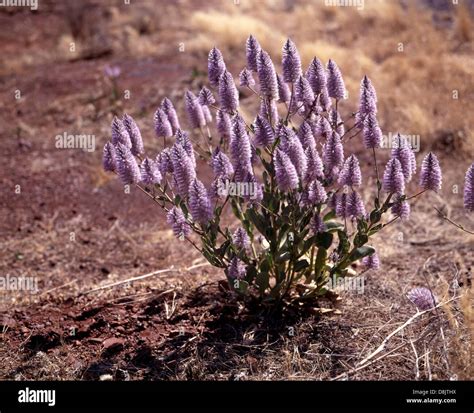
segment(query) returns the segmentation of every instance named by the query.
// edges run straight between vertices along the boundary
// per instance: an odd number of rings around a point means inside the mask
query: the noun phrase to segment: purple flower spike
[[[295,98],[297,102],[302,102],[309,107],[311,107],[313,103],[315,98],[314,93],[307,79],[301,75],[296,79],[295,86]]]
[[[238,91],[235,85],[234,80],[230,72],[224,71],[220,77],[219,84],[219,92],[220,106],[222,110],[230,112],[234,112],[239,106],[239,96]]]
[[[465,176],[464,195],[464,206],[467,211],[474,212],[474,162],[468,169]]]
[[[321,115],[315,124],[315,127],[313,131],[315,137],[319,138],[320,137],[326,138],[327,139],[332,133],[332,128],[330,123],[329,122],[326,117],[322,116]]]
[[[367,76],[365,76],[361,82],[360,88],[359,111],[358,113],[359,119],[364,119],[366,115],[371,114],[377,114],[377,105],[376,107],[377,99],[375,90],[371,82]]]
[[[408,299],[416,306],[419,311],[424,311],[429,310],[435,307],[437,303],[433,293],[430,289],[423,287],[418,287],[409,291],[407,295]]]
[[[308,148],[317,146],[316,145],[316,144],[311,126],[309,122],[305,120],[300,126],[297,134],[300,141],[302,145],[305,150]]]
[[[249,135],[247,133],[245,124],[241,116],[237,115],[232,120],[232,127],[230,147],[230,151],[235,173],[235,180],[240,183],[251,169],[251,161],[252,153]]]
[[[308,167],[308,163],[305,152],[303,148],[299,139],[292,137],[288,144],[287,150],[286,152],[289,156],[292,163],[295,167],[300,178],[302,181],[306,176]]]
[[[320,94],[326,87],[327,81],[326,70],[324,66],[318,58],[314,57],[310,64],[310,65],[306,73],[306,77],[308,80],[315,94]]]
[[[343,136],[345,132],[344,124],[340,115],[338,111],[334,111],[336,110],[334,109],[330,111],[329,116],[329,121],[330,125],[335,125],[335,129],[337,133],[341,136]]]
[[[306,184],[324,176],[324,170],[322,161],[319,155],[315,146],[311,146],[306,149],[305,153],[307,160],[307,173],[305,179]]]
[[[399,194],[395,199],[394,205],[392,206],[391,211],[395,216],[400,218],[403,221],[408,220],[410,216],[411,209],[409,204],[406,200],[402,200],[401,196]]]
[[[338,66],[333,60],[329,60],[327,67],[328,74],[327,83],[327,87],[329,96],[336,99],[343,99],[345,96],[346,90],[342,75]]]
[[[173,132],[171,124],[166,114],[163,109],[159,108],[155,113],[154,117],[155,131],[157,137],[165,137],[165,138],[173,136]]]
[[[206,123],[202,107],[199,103],[197,97],[190,91],[185,92],[185,107],[191,127],[194,128],[199,128],[206,125]]]
[[[265,117],[259,114],[256,118],[254,125],[255,136],[254,141],[255,146],[267,146],[272,145],[275,139],[275,135],[272,128],[270,124]]]
[[[269,55],[265,50],[261,50],[257,57],[257,71],[260,83],[260,92],[265,98],[278,100],[278,85],[276,73],[275,68],[271,59]]]
[[[430,152],[424,159],[422,163],[420,175],[420,185],[423,189],[427,190],[431,190],[437,192],[441,189],[442,181],[442,174],[438,159],[437,159],[436,155]]]
[[[215,176],[224,179],[231,179],[234,173],[234,169],[229,159],[225,153],[224,153],[217,147],[214,151],[212,155],[211,162],[211,166],[213,170]]]
[[[316,180],[313,180],[308,187],[308,201],[312,204],[321,204],[327,201],[327,194],[324,187],[323,186],[320,181]]]
[[[200,91],[198,97],[198,101],[200,105],[205,106],[211,105],[215,103],[215,99],[212,93],[208,88],[204,86]]]
[[[301,60],[299,54],[295,45],[289,38],[285,43],[283,47],[282,55],[283,55],[282,61],[283,77],[284,81],[288,83],[292,83],[296,82],[299,77],[302,73],[301,66]]]
[[[225,140],[226,140],[230,139],[231,131],[231,120],[229,115],[225,112],[219,109],[216,113],[216,125],[219,136]]]
[[[257,40],[251,35],[250,35],[246,42],[246,51],[247,65],[248,69],[253,70],[251,71],[257,72],[257,57],[261,49],[261,47]]]
[[[329,111],[332,105],[332,102],[330,97],[329,96],[328,90],[326,86],[325,88],[323,88],[320,95],[319,96],[319,103],[322,109],[327,112]]]
[[[235,257],[234,256],[231,260],[229,265],[227,269],[227,273],[229,278],[235,280],[242,280],[245,278],[246,274],[246,265],[239,258]]]
[[[171,157],[173,166],[174,176],[177,187],[177,191],[180,196],[185,197],[188,193],[191,182],[195,179],[196,175],[192,162],[186,151],[182,145],[175,143],[172,148],[171,153]]]
[[[364,144],[367,149],[378,148],[381,146],[382,138],[382,132],[380,128],[375,114],[370,112],[365,119],[363,125],[363,138]]]
[[[180,130],[180,126],[177,114],[175,109],[170,99],[166,98],[164,98],[161,104],[161,107],[167,116],[172,128],[173,132],[174,135],[179,128]]]
[[[135,184],[140,181],[141,175],[139,167],[135,158],[131,152],[129,148],[121,143],[119,143],[115,146],[116,152],[116,166],[117,172],[121,180],[124,185]]]
[[[140,167],[141,175],[141,182],[147,185],[160,184],[162,177],[157,165],[154,161],[148,158],[145,158]]]
[[[410,182],[411,179],[414,172],[413,169],[413,164],[414,154],[410,146],[404,137],[403,138],[399,133],[396,138],[397,140],[391,152],[391,156],[399,160],[401,164],[404,177],[406,183]],[[415,170],[416,168],[416,161],[415,163]]]
[[[392,157],[387,164],[384,172],[383,181],[383,190],[389,193],[394,193],[403,194],[405,189],[405,183],[403,174],[402,167],[398,159]]]
[[[297,171],[295,167],[292,163],[290,159],[284,152],[277,148],[275,155],[275,171],[276,179],[279,189],[284,192],[294,189],[298,187],[298,176]]]
[[[243,180],[244,184],[248,184],[249,191],[244,193],[243,198],[251,204],[260,202],[263,198],[263,193],[262,184],[257,181],[255,174],[251,171],[249,171]]]
[[[351,155],[351,156],[347,158],[340,172],[338,180],[339,184],[344,185],[351,187],[357,187],[361,185],[362,181],[362,177],[359,162],[355,155]]]
[[[353,218],[357,218],[362,217],[366,215],[366,211],[363,200],[362,199],[359,193],[355,191],[354,191],[349,194],[347,201],[347,215]]]
[[[214,47],[210,52],[208,58],[208,76],[210,83],[213,87],[218,87],[221,74],[226,70],[226,66],[222,54],[219,49]]]
[[[111,142],[107,142],[104,147],[103,150],[103,168],[105,171],[109,171],[113,172],[116,168],[116,151],[114,146]]]
[[[239,77],[240,86],[252,88],[255,85],[255,81],[251,72],[251,71],[246,68],[245,68],[240,72]]]
[[[277,74],[277,80],[279,99],[277,100],[281,103],[286,103],[290,101],[291,97],[290,89],[279,74]]]
[[[211,123],[212,121],[212,115],[210,110],[208,106],[202,106],[202,108],[204,116],[206,123]]]
[[[249,250],[250,246],[250,240],[249,236],[243,227],[238,227],[232,236],[232,241],[235,247],[239,250]]]
[[[369,270],[378,270],[380,267],[380,261],[378,256],[376,252],[375,252],[371,255],[367,256],[362,259],[362,264]]]
[[[132,117],[125,113],[122,120],[123,124],[129,135],[131,142],[131,152],[135,155],[139,155],[144,153],[144,149],[143,142],[140,130],[139,130],[138,126]]]
[[[120,143],[130,148],[132,147],[132,143],[129,134],[126,129],[123,123],[119,118],[115,116],[112,122],[111,138],[112,144],[116,146]]]
[[[274,124],[278,122],[279,120],[279,116],[277,106],[274,100],[271,100],[269,103],[264,100],[262,100],[260,106],[259,114],[268,120],[269,120],[271,116],[271,123]]]
[[[179,239],[183,239],[189,235],[191,231],[190,225],[187,222],[182,210],[177,207],[173,207],[167,214],[167,221],[169,225],[171,225],[174,235]]]
[[[310,224],[310,227],[314,235],[315,234],[325,232],[327,228],[323,220],[320,215],[317,214],[312,217]]]
[[[165,148],[162,152],[157,155],[156,160],[155,160],[158,166],[160,172],[163,177],[167,173],[173,173],[173,165],[171,155],[171,149],[169,148]]]
[[[335,210],[336,212],[336,216],[343,218],[345,218],[349,216],[348,205],[348,195],[344,192],[343,191],[336,199],[336,206]]]
[[[337,133],[333,131],[327,139],[326,143],[323,148],[323,161],[326,171],[330,172],[337,168],[343,167],[344,159],[344,152],[340,137]]]
[[[213,213],[210,199],[209,198],[208,193],[203,183],[197,179],[194,179],[189,187],[189,205],[193,220],[202,224],[205,224],[211,220]]]
[[[194,149],[188,133],[179,129],[178,129],[176,133],[176,144],[180,145],[184,148],[192,163],[194,168],[196,167],[196,162],[194,153]]]

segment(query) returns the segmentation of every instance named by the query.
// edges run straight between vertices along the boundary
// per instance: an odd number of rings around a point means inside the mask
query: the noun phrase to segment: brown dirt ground
[[[437,205],[462,224],[473,227],[474,221],[462,209],[462,196],[453,192],[452,185],[462,185],[463,174],[472,156],[472,111],[451,107],[442,115],[436,115],[437,93],[424,97],[424,103],[407,116],[413,119],[413,131],[423,130],[422,153],[433,148],[439,153],[444,171],[444,188],[440,197],[432,193],[414,205],[410,222],[392,225],[373,242],[382,256],[382,270],[366,273],[365,294],[343,293],[341,302],[319,302],[320,309],[269,315],[245,309],[225,287],[223,273],[209,266],[187,245],[174,240],[159,210],[138,190],[125,195],[119,182],[101,171],[101,152],[113,114],[126,110],[139,119],[145,135],[151,136],[152,112],[165,95],[178,102],[183,90],[203,82],[208,38],[221,34],[229,43],[218,44],[227,53],[236,53],[231,29],[217,26],[202,30],[205,19],[237,18],[226,4],[184,1],[175,2],[138,2],[132,13],[115,2],[88,1],[86,9],[44,1],[39,13],[14,10],[0,11],[0,34],[0,106],[1,166],[0,275],[38,277],[39,294],[0,292],[0,379],[93,379],[135,380],[144,379],[262,380],[281,379],[354,379],[359,380],[416,379],[417,355],[420,379],[472,378],[471,355],[473,238],[453,228],[435,214],[430,205]],[[267,42],[274,38],[268,31],[282,13],[294,15],[277,27],[281,32],[312,40],[307,27],[295,27],[309,5],[300,1],[276,2],[250,10],[242,0],[242,32],[258,31]],[[434,316],[425,316],[389,341],[379,360],[357,371],[358,363],[416,311],[404,295],[412,286],[425,285],[425,276],[441,301],[458,296]],[[471,36],[473,32],[454,29],[463,18],[437,12],[421,23],[429,35],[432,25],[450,38],[453,58],[473,59],[472,47],[458,36]],[[350,29],[337,32],[338,24],[347,24],[347,18],[323,9],[329,24],[320,30],[343,61],[351,47]],[[95,153],[54,148],[54,136],[64,133],[94,133],[98,140]],[[112,103],[101,70],[108,62],[121,65],[120,89],[132,91],[131,99]],[[381,120],[388,131],[399,126],[390,108],[404,102],[403,92],[381,93]],[[365,50],[381,81],[396,82],[398,74],[386,75],[379,66],[391,57],[382,45],[373,43]],[[88,290],[174,266],[174,271],[86,294]],[[460,66],[451,76],[443,71],[442,79],[456,78],[456,85],[469,83],[469,73]],[[405,23],[401,35],[414,40],[420,28]],[[368,175],[373,170],[369,159],[356,144],[355,148]],[[374,36],[365,25],[354,44],[362,45]],[[380,27],[380,44],[398,40]],[[421,72],[431,73],[426,55],[419,55]],[[240,48],[239,61],[228,58],[234,74],[243,60]],[[190,46],[186,53],[176,53],[176,45],[181,41]],[[472,105],[472,78],[463,105]],[[145,141],[149,151],[155,153],[159,145],[150,138]],[[71,40],[79,47],[77,53],[68,53]],[[397,19],[388,14],[387,21],[396,26]],[[14,100],[15,90],[21,90],[22,99]],[[410,84],[399,86],[409,94]],[[322,315],[321,307],[333,310]]]

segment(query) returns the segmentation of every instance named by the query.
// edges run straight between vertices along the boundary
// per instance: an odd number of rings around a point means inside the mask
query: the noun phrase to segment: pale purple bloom
[[[104,68],[104,74],[111,79],[115,79],[119,77],[121,73],[121,69],[119,66],[115,65],[106,65]]]
[[[377,99],[375,90],[371,82],[367,76],[365,76],[361,82],[360,87],[359,111],[358,113],[359,119],[364,119],[366,115],[371,114],[377,114],[377,105],[376,107]]]
[[[149,158],[145,158],[140,166],[141,176],[141,181],[147,185],[160,184],[162,177],[157,165],[153,160]]]
[[[180,130],[180,126],[177,114],[173,104],[169,98],[165,97],[162,102],[161,104],[161,108],[165,113],[171,125],[173,132],[174,135],[179,128]]]
[[[248,250],[250,247],[250,240],[249,236],[245,230],[244,228],[240,227],[235,230],[235,231],[232,236],[232,241],[235,246],[238,250]]]
[[[327,86],[326,88],[323,88],[319,96],[319,103],[322,109],[327,112],[329,111],[332,105],[332,102],[328,92]]]
[[[285,103],[290,101],[291,97],[290,89],[279,74],[277,74],[277,78],[278,92],[279,97],[278,101],[281,103]]]
[[[299,54],[295,45],[289,38],[285,43],[283,47],[282,54],[283,55],[282,60],[283,78],[285,82],[289,83],[293,83],[297,81],[298,77],[302,74],[301,65],[301,60]]]
[[[347,201],[347,215],[353,218],[357,218],[365,216],[366,214],[364,203],[359,193],[355,191],[354,191],[349,194]]]
[[[275,68],[271,59],[268,53],[262,49],[258,54],[257,59],[257,70],[260,83],[260,93],[266,98],[278,100],[278,86],[276,73]]]
[[[203,112],[202,107],[199,103],[197,98],[192,92],[188,90],[185,94],[185,107],[191,127],[194,128],[199,128],[206,125],[205,117]]]
[[[214,151],[211,158],[211,166],[213,170],[215,177],[219,177],[225,179],[231,179],[234,173],[234,169],[229,159],[226,154],[217,147]]]
[[[442,174],[438,159],[437,159],[436,155],[430,152],[424,159],[422,163],[420,175],[420,185],[423,189],[428,190],[432,190],[437,192],[441,189],[442,181]]]
[[[285,126],[283,122],[280,122],[276,129],[277,136],[280,140],[279,146],[283,151],[289,155],[289,151],[290,145],[293,141],[298,139],[293,129],[287,126]]]
[[[325,168],[328,173],[332,172],[336,168],[341,168],[344,162],[344,150],[341,141],[340,137],[337,133],[333,131],[327,138],[327,140],[323,148],[323,157],[322,157]]]
[[[109,171],[113,172],[116,168],[116,151],[114,146],[111,142],[107,142],[104,146],[103,151],[103,167],[105,171]]]
[[[144,153],[144,148],[141,133],[136,123],[132,117],[125,113],[122,120],[123,124],[129,135],[131,143],[131,152],[135,155],[139,155]]]
[[[255,81],[252,74],[250,70],[246,68],[245,68],[240,72],[239,77],[240,86],[252,88],[255,84]]]
[[[332,133],[332,128],[330,123],[329,122],[326,117],[322,116],[321,115],[315,124],[315,127],[313,131],[315,137],[321,137],[328,138]]]
[[[319,180],[314,180],[309,184],[308,189],[308,201],[312,204],[321,204],[327,201],[327,194],[324,187],[323,186]]]
[[[370,255],[363,258],[362,260],[362,264],[369,270],[378,270],[380,267],[380,261],[377,253],[375,251],[374,253]]]
[[[352,155],[346,159],[342,168],[339,174],[338,183],[342,185],[346,185],[350,187],[357,187],[361,185],[362,181],[362,177],[359,162],[355,155]]]
[[[340,115],[339,112],[334,109],[329,112],[329,123],[334,127],[335,127],[336,132],[341,136],[343,136],[345,132],[344,124]]]
[[[295,94],[295,98],[297,102],[301,102],[310,107],[314,102],[315,98],[314,93],[307,79],[301,75],[296,79],[294,88]]]
[[[135,184],[139,182],[141,177],[140,170],[136,160],[129,148],[121,143],[115,144],[116,153],[116,166],[117,172],[121,180],[124,185],[131,184]]]
[[[397,195],[394,201],[394,205],[391,207],[391,211],[394,215],[398,217],[403,221],[408,220],[410,215],[411,209],[409,204],[406,200],[402,200],[402,197],[399,195]]]
[[[407,295],[408,299],[416,306],[418,310],[423,311],[429,310],[435,307],[437,303],[437,301],[433,294],[431,290],[425,287],[418,287],[409,291]]]
[[[305,153],[307,160],[307,171],[305,179],[305,182],[310,182],[318,178],[322,178],[324,175],[323,169],[324,170],[322,161],[317,150],[315,146],[310,146],[306,149]]]
[[[327,78],[326,74],[326,70],[324,66],[318,58],[314,57],[310,64],[310,65],[306,73],[306,77],[308,80],[315,94],[319,94],[326,88]]]
[[[344,192],[343,191],[336,199],[336,205],[335,209],[336,213],[336,216],[343,218],[349,217],[348,208],[348,195]]]
[[[295,167],[292,163],[289,157],[284,152],[279,149],[276,150],[274,161],[275,169],[275,173],[277,184],[280,190],[284,192],[294,189],[298,187],[298,176],[297,171]]]
[[[474,212],[474,162],[468,169],[465,176],[464,195],[464,206],[467,211]]]
[[[221,75],[219,79],[219,90],[220,108],[225,111],[232,112],[236,110],[239,106],[239,95],[232,76],[231,73],[226,70]]]
[[[383,177],[383,190],[389,193],[394,193],[403,194],[405,189],[405,183],[403,174],[402,167],[398,159],[392,157],[388,162],[385,169]]]
[[[208,193],[203,183],[197,179],[194,179],[189,187],[189,207],[194,221],[205,224],[211,220],[213,213],[210,199],[209,198]]]
[[[302,180],[304,179],[307,173],[308,163],[305,152],[303,148],[299,139],[295,138],[293,132],[293,138],[288,142],[288,146],[286,152],[289,156],[292,163],[295,167],[300,178]]]
[[[154,120],[155,132],[157,137],[165,137],[165,138],[173,136],[173,132],[171,124],[169,121],[168,117],[162,108],[158,108],[154,116]]]
[[[245,278],[246,274],[246,265],[237,257],[233,257],[231,260],[227,270],[228,277],[231,279],[241,280]]]
[[[266,100],[261,100],[259,112],[260,115],[264,117],[268,120],[270,121],[270,116],[271,118],[271,123],[274,124],[279,120],[279,116],[277,106],[275,102],[275,100],[265,101]]]
[[[167,173],[173,173],[173,164],[171,156],[171,149],[169,148],[164,148],[157,156],[155,160],[158,166],[160,172],[163,177]]]
[[[404,137],[403,138],[399,133],[396,137],[397,141],[391,151],[391,156],[399,160],[401,164],[404,177],[406,183],[410,182],[413,172],[413,165],[414,165],[416,169],[416,162],[413,164],[414,154],[410,146]]]
[[[231,157],[232,159],[235,172],[235,178],[238,182],[242,180],[251,169],[251,158],[252,154],[250,140],[248,133],[247,134],[245,123],[240,115],[236,115],[232,120],[232,124],[230,148]]]
[[[327,88],[329,96],[336,99],[344,99],[346,91],[344,81],[341,73],[339,68],[335,62],[330,59],[327,66],[328,75],[327,80]]]
[[[327,230],[325,223],[319,214],[315,214],[312,218],[310,223],[310,227],[314,235],[315,234],[321,233]]]
[[[176,139],[175,143],[180,145],[184,148],[192,163],[194,168],[196,167],[196,161],[194,153],[194,149],[188,133],[179,129],[178,129],[176,133]]]
[[[206,106],[211,105],[215,103],[215,99],[212,93],[208,88],[204,86],[200,91],[198,97],[198,101],[202,106]]]
[[[181,209],[177,207],[173,207],[167,214],[167,221],[169,225],[171,225],[174,234],[177,238],[182,239],[187,236],[191,233],[191,229]]]
[[[206,123],[211,123],[213,119],[212,116],[211,112],[209,107],[205,105],[201,105],[203,113]]]
[[[257,57],[261,49],[260,45],[256,39],[251,35],[250,35],[246,42],[246,51],[247,65],[248,69],[249,69],[255,72],[257,71]]]
[[[370,112],[366,117],[363,123],[363,140],[364,144],[367,149],[378,148],[381,146],[382,138],[382,132],[380,128],[375,114]]]
[[[111,130],[111,138],[112,144],[116,146],[120,143],[130,148],[132,147],[132,143],[128,132],[125,127],[123,123],[118,117],[114,116],[112,123]]]
[[[220,79],[221,74],[226,70],[226,66],[222,54],[219,49],[214,47],[209,53],[208,60],[208,76],[210,83],[213,87],[218,87]]]
[[[259,202],[263,199],[263,195],[262,184],[259,183],[255,175],[252,171],[248,171],[243,181],[244,184],[248,184],[249,191],[243,195],[243,198],[251,204],[255,202]]]
[[[216,113],[216,125],[218,133],[220,137],[226,140],[230,138],[231,132],[231,120],[229,114],[219,109]]]
[[[256,118],[254,125],[254,144],[257,146],[267,146],[272,145],[275,139],[275,135],[273,130],[270,124],[265,117],[259,114]]]
[[[195,179],[196,175],[195,169],[192,162],[185,149],[182,145],[175,143],[172,148],[171,152],[171,156],[173,167],[174,175],[175,182],[177,186],[177,191],[179,195],[183,197],[188,195],[188,191],[191,183]]]
[[[312,129],[310,124],[307,120],[300,125],[297,135],[302,145],[305,150],[310,147],[315,147],[316,143],[314,138]]]

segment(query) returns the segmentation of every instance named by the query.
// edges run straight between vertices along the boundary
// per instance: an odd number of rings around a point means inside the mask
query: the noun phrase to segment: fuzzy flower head
[[[247,172],[251,170],[251,160],[252,154],[250,140],[244,121],[240,115],[236,115],[232,120],[230,151],[234,168],[236,172],[242,172],[245,176]],[[236,180],[238,181],[242,180],[242,176],[236,176]]]
[[[211,219],[213,214],[211,202],[209,198],[208,193],[203,183],[197,179],[194,179],[189,187],[189,205],[193,220],[202,224],[206,224]]]
[[[115,146],[116,152],[116,166],[117,172],[123,184],[126,185],[135,184],[139,182],[141,178],[141,175],[139,167],[135,158],[128,147],[120,143]]]
[[[140,166],[141,176],[141,180],[144,184],[149,185],[160,184],[162,177],[157,164],[156,165],[155,161],[149,158],[145,158]]]
[[[391,156],[399,160],[402,167],[405,183],[409,183],[412,178],[413,174],[416,170],[416,159],[413,163],[414,154],[409,144],[404,137],[398,134],[395,142],[391,152]]]
[[[198,97],[198,101],[202,106],[206,106],[211,105],[215,103],[215,99],[212,93],[208,88],[204,86],[200,91]]]
[[[411,208],[410,209],[410,204],[399,195],[396,195],[394,203],[392,207],[391,206],[391,211],[395,216],[400,218],[403,221],[408,220],[410,216]]]
[[[277,78],[278,92],[279,97],[278,101],[281,103],[286,103],[290,101],[291,97],[290,89],[289,88],[287,84],[279,74],[277,74]]]
[[[306,149],[305,153],[307,160],[307,171],[305,179],[305,182],[310,182],[324,176],[324,169],[322,161],[317,150],[315,146],[311,146]]]
[[[294,83],[302,73],[301,64],[301,60],[297,49],[294,43],[289,38],[285,43],[283,47],[282,55],[283,55],[282,61],[283,77],[284,81],[288,83]]]
[[[474,212],[474,162],[468,169],[466,173],[465,179],[464,192],[464,206],[467,211]]]
[[[256,72],[257,70],[257,57],[261,49],[261,47],[257,40],[251,35],[250,35],[246,42],[246,49],[247,67],[252,71]]]
[[[169,225],[171,225],[174,235],[179,239],[183,239],[188,236],[191,232],[190,226],[187,222],[182,210],[177,207],[173,207],[167,214],[167,221]]]
[[[211,166],[213,170],[215,177],[218,177],[222,179],[231,179],[234,173],[234,169],[227,155],[223,152],[217,147],[214,151],[211,158]]]
[[[189,122],[192,128],[199,128],[206,125],[206,122],[202,107],[199,103],[197,97],[190,91],[185,92],[185,107],[188,117]]]
[[[278,149],[277,150],[274,158],[275,172],[277,184],[279,188],[282,192],[286,192],[298,187],[298,174],[296,169],[287,154],[285,154],[282,150]]]
[[[112,121],[111,134],[111,140],[113,145],[117,145],[120,143],[130,148],[132,147],[132,143],[128,132],[123,123],[119,118],[115,116]]]
[[[388,193],[394,193],[403,194],[405,190],[405,183],[403,174],[402,167],[398,159],[392,157],[387,164],[384,172],[383,179],[383,189]]]
[[[165,113],[172,128],[173,134],[179,129],[180,129],[180,125],[176,111],[173,104],[169,98],[165,97],[162,102],[161,104],[161,108]]]
[[[274,143],[275,137],[274,131],[265,116],[261,116],[259,113],[256,118],[254,124],[254,129],[255,133],[254,143],[257,146],[268,146]]]
[[[255,81],[253,77],[252,73],[249,69],[245,68],[240,72],[239,77],[240,86],[252,88],[254,85],[255,87]]]
[[[441,189],[442,181],[442,174],[438,159],[437,159],[436,155],[430,152],[424,159],[422,163],[420,175],[420,185],[423,189],[427,190],[431,190],[437,192]]]
[[[226,70],[226,66],[222,54],[219,49],[214,47],[209,53],[208,60],[208,76],[210,83],[213,87],[218,87],[221,74]]]
[[[304,121],[299,127],[297,135],[302,145],[305,150],[310,147],[314,147],[317,145],[316,144],[311,126],[309,122],[310,121]]]
[[[308,200],[311,204],[315,205],[324,203],[327,199],[327,194],[324,187],[323,186],[319,180],[314,180],[309,184],[308,189]]]
[[[375,114],[370,112],[366,117],[363,123],[363,139],[364,145],[367,149],[371,149],[380,148],[382,141],[382,132],[380,128]]]
[[[240,227],[235,230],[232,236],[232,242],[237,249],[240,250],[249,250],[250,246],[250,239],[247,233],[244,228]]]
[[[104,145],[103,152],[103,170],[113,172],[116,168],[116,153],[114,145],[110,142],[108,142]]]
[[[220,106],[222,110],[230,112],[234,112],[239,106],[239,95],[232,76],[229,71],[225,70],[220,76],[219,85],[219,92]]]
[[[171,124],[169,121],[168,117],[162,108],[158,108],[154,116],[154,120],[155,132],[157,137],[165,137],[165,138],[173,136],[173,132]]]
[[[362,181],[362,177],[359,162],[355,155],[351,155],[351,156],[347,158],[339,174],[338,183],[342,185],[346,185],[350,187],[357,187],[361,185]]]
[[[176,133],[176,139],[175,143],[182,146],[185,150],[191,161],[194,168],[196,167],[196,161],[194,153],[194,149],[188,133],[179,129],[178,129]]]
[[[340,69],[334,61],[330,59],[327,66],[328,77],[327,80],[327,88],[329,96],[335,99],[341,99],[345,98],[346,90],[343,78]]]
[[[258,54],[257,59],[257,70],[258,76],[260,83],[260,94],[267,98],[278,100],[278,86],[276,73],[275,68],[271,59],[268,53],[262,49]]]
[[[310,227],[314,235],[315,234],[321,233],[325,231],[326,231],[327,228],[323,220],[319,214],[315,214],[312,218],[310,222]]]
[[[429,310],[435,307],[437,303],[434,295],[431,290],[425,287],[418,287],[409,291],[407,295],[408,299],[416,306],[419,311],[424,311]]]
[[[216,127],[219,135],[223,140],[227,140],[230,139],[231,131],[231,120],[229,115],[225,112],[219,109],[216,113]]]
[[[370,79],[365,75],[361,82],[360,88],[359,109],[359,117],[362,118],[369,114],[377,114],[377,105],[376,107],[377,99],[375,91]]]
[[[125,128],[129,135],[131,143],[131,152],[135,155],[139,155],[144,153],[144,149],[143,142],[140,130],[139,130],[138,126],[134,120],[131,116],[125,113],[122,121]]]
[[[316,139],[317,138],[325,138],[329,137],[332,133],[332,128],[329,122],[326,117],[322,116],[320,116],[316,122],[314,124],[313,133]]]
[[[346,192],[342,192],[336,199],[336,206],[335,208],[336,216],[343,218],[349,217],[348,208],[348,195]]]
[[[167,173],[173,173],[173,166],[171,154],[171,149],[169,148],[164,148],[157,156],[155,160],[158,166],[160,172],[163,177]]]
[[[301,75],[295,80],[295,97],[296,101],[301,102],[310,107],[313,103],[315,99],[314,93],[307,79]]]
[[[326,70],[323,64],[318,58],[314,57],[310,64],[310,65],[306,73],[306,77],[313,90],[314,94],[320,94],[326,88],[327,80]]]
[[[366,215],[366,211],[363,200],[358,192],[354,191],[348,195],[347,204],[347,210],[346,208],[347,215],[354,219],[362,217]]]
[[[230,261],[230,263],[227,269],[227,273],[229,278],[235,280],[242,280],[245,278],[246,274],[246,268],[245,263],[240,260],[239,258],[235,257]]]
[[[378,270],[380,267],[380,260],[377,253],[375,251],[374,253],[370,255],[363,258],[362,260],[362,264],[369,270]]]
[[[340,115],[339,112],[334,109],[329,112],[329,122],[335,129],[337,133],[341,136],[343,136],[345,132],[344,124]]]
[[[333,131],[328,137],[323,149],[323,161],[326,171],[330,172],[336,168],[340,168],[344,162],[344,152],[342,143],[340,137],[337,133]]]
[[[268,101],[262,100],[260,105],[259,114],[260,115],[265,118],[270,122],[273,124],[277,123],[279,120],[279,116],[277,107],[276,102],[277,101],[273,100]]]
[[[175,143],[172,148],[171,153],[171,157],[173,168],[174,173],[174,177],[177,187],[177,193],[183,197],[187,195],[189,190],[190,185],[196,177],[196,173],[192,162],[185,149],[181,144]]]

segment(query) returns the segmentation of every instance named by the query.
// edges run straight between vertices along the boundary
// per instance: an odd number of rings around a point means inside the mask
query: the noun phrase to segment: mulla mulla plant
[[[358,108],[345,122],[340,112],[347,95],[343,75],[338,65],[331,59],[325,66],[316,56],[305,71],[295,43],[289,40],[282,47],[281,75],[277,70],[269,53],[262,48],[254,35],[246,41],[246,63],[236,80],[226,66],[222,53],[216,47],[210,51],[208,59],[209,82],[198,91],[185,90],[183,106],[187,116],[187,131],[177,115],[174,102],[165,97],[154,115],[154,128],[161,150],[156,154],[145,154],[141,134],[135,121],[128,115],[113,120],[110,141],[104,145],[103,169],[117,174],[124,185],[136,185],[166,211],[166,219],[177,239],[190,242],[210,263],[224,272],[232,289],[246,302],[257,300],[269,307],[301,302],[311,303],[327,293],[328,279],[350,276],[352,264],[359,262],[365,270],[377,270],[381,264],[377,253],[370,243],[372,237],[396,220],[407,221],[410,215],[410,201],[428,191],[440,192],[442,182],[441,168],[436,155],[430,152],[422,162],[418,179],[419,189],[415,194],[407,194],[407,185],[418,172],[415,155],[407,139],[398,134],[388,162],[383,165],[376,159],[382,145],[382,132],[377,119],[377,94],[372,81],[365,75],[361,81]],[[259,100],[258,111],[251,119],[242,114],[238,85]],[[474,211],[474,174],[472,164],[465,179],[464,204],[467,211]],[[422,290],[412,293],[412,300],[422,309],[430,299]],[[213,175],[211,182],[200,179],[197,168],[208,162]],[[370,177],[363,177],[359,159],[373,159]],[[222,224],[223,212],[234,213],[237,223],[232,229]],[[353,153],[356,138],[367,155]],[[373,199],[363,199],[370,192]]]

